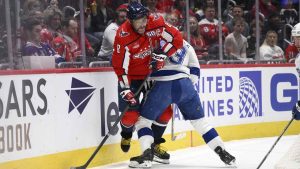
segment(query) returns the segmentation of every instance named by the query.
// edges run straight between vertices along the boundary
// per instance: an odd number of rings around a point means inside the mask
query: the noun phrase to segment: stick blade
[[[172,137],[171,140],[174,141],[182,139],[186,137],[186,133],[184,132],[185,133],[181,133]]]
[[[72,167],[69,169],[86,169],[86,167],[84,166],[81,166],[77,167]]]

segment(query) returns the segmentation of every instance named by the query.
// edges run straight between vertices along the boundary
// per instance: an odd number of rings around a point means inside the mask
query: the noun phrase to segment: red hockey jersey
[[[129,87],[131,79],[139,80],[137,79],[144,79],[149,73],[149,66],[151,58],[151,54],[153,50],[160,45],[160,40],[164,40],[166,42],[162,47],[163,51],[169,56],[170,56],[183,46],[183,40],[181,35],[179,31],[174,27],[164,22],[164,20],[161,16],[155,15],[149,15],[145,33],[142,36],[134,31],[132,26],[128,20],[118,28],[115,39],[114,46],[114,51],[112,57],[112,65],[116,74],[117,74],[119,80],[122,87]]]
[[[298,51],[297,47],[292,43],[293,44],[289,44],[287,48],[285,50],[285,58],[288,63],[290,59],[296,58],[296,57],[300,51]]]

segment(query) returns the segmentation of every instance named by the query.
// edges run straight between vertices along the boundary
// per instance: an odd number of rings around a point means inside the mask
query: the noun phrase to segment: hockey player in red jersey
[[[121,148],[126,153],[129,149],[134,125],[139,117],[139,96],[134,97],[134,94],[143,82],[143,81],[150,72],[149,64],[154,71],[163,67],[163,59],[153,59],[152,56],[159,56],[153,50],[161,45],[159,45],[160,39],[168,42],[162,47],[162,51],[165,55],[170,56],[183,46],[183,40],[181,34],[177,29],[170,25],[166,24],[161,16],[149,14],[148,9],[138,2],[131,2],[128,7],[128,20],[119,27],[116,34],[114,45],[114,51],[112,57],[112,64],[119,81],[118,89],[120,94],[119,97],[119,109],[122,113],[129,103],[129,108],[122,118],[121,123],[122,130],[121,133],[122,138],[121,143]],[[152,127],[154,134],[155,144],[156,144],[154,153],[158,160],[156,161],[163,163],[169,163],[169,154],[161,149],[160,150],[159,144],[165,141],[161,138],[168,122],[172,115],[172,109],[168,107],[162,116],[157,119],[155,124]],[[145,86],[142,91],[144,97],[147,90]]]

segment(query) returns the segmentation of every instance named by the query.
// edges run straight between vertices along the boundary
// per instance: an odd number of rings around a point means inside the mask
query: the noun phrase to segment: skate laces
[[[155,152],[159,153],[160,154],[166,154],[167,153],[167,149],[165,147],[161,146],[159,145],[161,144],[156,144],[154,147]]]

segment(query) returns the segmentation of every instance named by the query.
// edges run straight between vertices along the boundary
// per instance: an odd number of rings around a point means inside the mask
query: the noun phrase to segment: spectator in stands
[[[103,35],[105,29],[112,20],[113,22],[114,16],[115,18],[114,12],[112,9],[106,6],[106,0],[96,0],[97,7],[95,12],[92,12],[91,19],[91,25],[90,30],[94,36],[98,38],[100,41],[101,43]]]
[[[215,19],[216,14],[216,10],[215,8],[211,6],[207,6],[204,10],[205,14],[205,18],[203,19],[198,23],[200,28],[200,32],[201,34],[204,38],[207,45],[212,45],[216,43],[217,43],[218,37],[218,33],[216,30],[217,25],[219,20]]]
[[[120,25],[126,21],[127,15],[127,5],[122,5],[118,8],[117,9],[117,17],[114,22],[113,22],[105,29],[102,43],[101,48],[98,54],[98,57],[100,57],[102,61],[103,60],[110,61],[112,56],[114,40],[116,35],[116,32]]]
[[[70,62],[77,61],[81,59],[80,57],[82,53],[81,52],[81,48],[79,40],[79,31],[77,20],[74,18],[67,18],[63,20],[62,25],[62,31],[63,29],[61,36],[56,37],[52,42],[55,50],[58,53],[65,58],[65,61]],[[87,56],[89,56],[93,55],[94,50],[93,49],[90,45],[87,39],[85,37],[85,42],[86,46]]]
[[[183,30],[184,29],[185,21],[187,20],[185,16],[187,15],[185,15],[186,7],[186,1],[184,0],[175,0],[172,12],[175,12],[177,14],[178,18],[178,28],[179,30]]]
[[[259,0],[259,12],[263,14],[265,18],[267,18],[270,16],[268,15],[277,11],[277,9],[275,5],[273,5],[271,0]],[[251,11],[252,16],[255,16],[255,4],[254,4]]]
[[[45,28],[45,20],[44,13],[38,10],[34,10],[30,11],[26,17],[33,18],[35,18],[39,20],[42,25],[43,28]]]
[[[213,7],[216,8],[217,6],[216,7],[217,3],[214,1],[216,0],[203,0],[205,1],[201,2],[201,6],[197,11],[196,9],[195,16],[196,17],[198,21],[200,21],[205,18],[205,16],[204,11],[207,6]]]
[[[172,25],[177,28],[178,28],[178,24],[179,20],[177,13],[173,12],[169,12],[171,13],[167,13],[165,16],[165,18],[166,22]]]
[[[158,0],[157,6],[156,6],[159,11],[165,11],[166,13],[170,13],[174,5],[174,0]]]
[[[146,4],[145,6],[150,10],[148,11],[152,14],[156,14],[160,15],[164,17],[166,13],[163,11],[158,10],[156,6],[157,6],[158,0],[146,0]]]
[[[77,32],[77,36],[74,36],[72,37],[75,42],[79,45],[79,48],[81,48],[80,37],[80,32],[81,32],[79,24],[80,24],[80,15],[75,16],[77,17],[71,17],[68,19],[75,20],[77,23],[77,28],[78,28]],[[86,55],[89,56],[94,56],[95,52],[95,50],[93,46],[91,44],[89,40],[86,35],[86,33],[84,38],[85,38],[84,42],[85,40]],[[97,50],[101,50],[99,49],[101,48],[97,49]]]
[[[250,34],[247,38],[248,46],[246,50],[247,54],[247,58],[250,58],[255,59],[256,53],[256,22],[254,19],[254,22],[251,22],[250,27]],[[259,26],[260,40],[260,45],[261,45],[264,38],[262,35],[264,34],[261,34],[263,25],[262,22],[259,22]]]
[[[267,32],[266,37],[263,44],[260,47],[260,56],[261,60],[265,60],[280,59],[284,59],[284,53],[282,49],[278,46],[277,45],[277,41],[278,37],[276,32],[272,30],[271,30]]]
[[[207,48],[205,44],[205,42],[202,36],[201,36],[198,24],[196,17],[192,16],[191,15],[189,20],[190,24],[190,43],[194,48],[197,55],[198,59],[203,59],[201,58],[208,55],[208,53]],[[187,34],[186,32],[183,32],[183,37],[186,41],[188,39]]]
[[[283,37],[283,31],[284,33],[283,27],[280,16],[277,12],[273,12],[275,13],[270,14],[266,23],[264,26],[263,30],[263,34],[265,34],[270,30],[272,30],[276,32],[278,36],[278,46],[281,46],[279,47],[283,48],[283,42],[284,44]]]
[[[42,29],[42,26],[39,20],[35,18],[26,18],[26,19],[23,23],[24,30],[26,34],[27,40],[22,50],[22,56],[54,56],[56,59],[56,63],[58,63],[65,60],[59,55],[57,55],[53,48],[51,48],[49,44],[41,42],[41,37],[40,33]]]
[[[59,8],[59,4],[58,0],[51,0],[49,4],[49,7],[54,7]]]
[[[46,28],[44,28],[41,32],[42,37],[42,41],[51,44],[51,43],[55,37],[60,36],[61,32],[61,23],[63,16],[62,12],[57,8],[55,7],[51,7],[53,8],[47,8],[44,12]]]
[[[230,33],[234,32],[233,31],[233,19],[236,18],[243,18],[243,16],[244,12],[242,7],[238,5],[237,5],[232,8],[232,12],[233,18],[226,22],[225,24],[229,30]],[[246,38],[249,34],[249,25],[245,20],[244,22],[244,31],[243,29],[242,33]]]
[[[44,9],[43,10],[42,5],[40,1],[38,0],[26,0],[24,3],[23,8],[25,16],[26,15],[31,11],[33,10],[38,11],[43,11]]]
[[[217,6],[217,2],[214,0],[205,0],[202,2],[204,2],[203,6],[207,7],[205,6],[211,6],[216,8]]]
[[[131,3],[129,2],[133,0],[107,0],[107,2],[106,3],[108,7],[115,11],[120,5],[125,4]],[[96,1],[94,0],[87,0],[90,1]]]
[[[233,8],[238,5],[236,3],[234,0],[229,0],[226,2],[225,0],[226,4],[226,8],[223,13],[222,16],[223,20],[226,22],[227,22],[233,19],[234,15],[233,17],[234,13],[233,15]],[[232,28],[230,33],[233,31]]]
[[[244,27],[244,23],[245,23],[244,19],[240,17],[237,17],[232,20],[233,26],[233,32],[228,35],[225,39],[224,45],[225,51],[225,56],[230,59],[237,59],[242,60],[246,59],[246,58],[247,38],[244,36],[242,34]]]
[[[203,37],[205,41],[205,43],[208,47],[209,59],[215,59],[219,58],[218,55],[218,31],[218,21],[219,20],[215,19],[216,13],[216,9],[212,6],[207,6],[204,10],[205,14],[205,18],[200,21],[199,23],[200,33]],[[228,31],[227,27],[223,25],[222,28],[222,32],[224,36],[223,37],[224,39],[226,35],[227,36]]]

